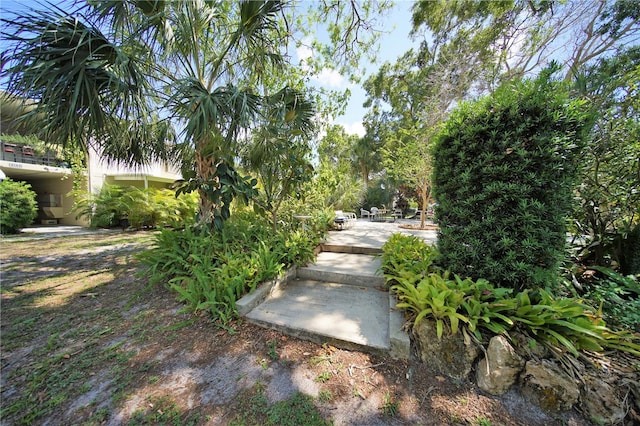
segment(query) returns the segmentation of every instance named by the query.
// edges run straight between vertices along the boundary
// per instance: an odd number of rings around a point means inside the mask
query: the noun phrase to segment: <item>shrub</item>
[[[544,287],[558,280],[559,266],[565,255],[566,219],[570,210],[580,151],[589,117],[583,111],[583,103],[569,100],[568,92],[562,84],[550,81],[549,72],[545,72],[535,80],[510,83],[499,88],[492,95],[474,103],[465,103],[453,112],[437,138],[434,156],[434,190],[437,201],[436,218],[440,227],[438,242],[443,266],[462,276],[484,278],[497,285],[517,289]]]
[[[76,194],[76,203],[74,207],[77,217],[88,217],[92,227],[105,228],[122,226],[126,224],[138,229],[144,228],[165,227],[181,228],[194,223],[197,206],[197,195],[193,193],[183,194],[176,196],[174,191],[167,189],[125,187],[105,184],[97,196],[89,194]]]
[[[368,210],[372,207],[382,208],[382,206],[389,208],[391,208],[395,191],[391,186],[390,182],[386,179],[381,178],[371,182],[370,186],[366,188],[366,192],[362,201],[357,207],[358,213],[360,207]]]
[[[5,234],[17,233],[22,228],[32,223],[37,215],[37,211],[36,194],[28,183],[14,181],[9,178],[5,178],[0,184],[0,233]]]
[[[164,230],[158,234],[155,248],[141,255],[141,261],[148,267],[144,274],[150,277],[150,283],[165,283],[178,294],[178,299],[187,304],[187,309],[195,312],[205,311],[222,324],[228,323],[236,314],[235,302],[246,293],[253,291],[260,282],[277,277],[284,269],[294,265],[306,264],[315,257],[313,249],[317,246],[321,234],[303,229],[293,232],[273,232],[269,219],[247,212],[240,212],[231,216],[222,230],[212,233],[205,229],[196,230],[189,228],[180,231]]]
[[[640,332],[640,284],[637,277],[632,275],[625,276],[611,269],[603,267],[594,266],[589,269],[600,273],[588,280],[583,278],[583,285],[586,289],[585,297],[594,302],[595,306],[600,308],[607,321],[625,328]]]
[[[425,317],[431,318],[436,322],[438,338],[442,336],[445,326],[454,334],[461,330],[468,336],[470,331],[479,341],[483,338],[481,330],[496,334],[508,335],[509,331],[516,328],[533,339],[559,352],[568,352],[576,356],[579,350],[602,351],[606,348],[622,350],[640,356],[640,347],[637,336],[623,331],[614,331],[607,327],[601,315],[581,300],[572,298],[556,298],[542,289],[534,291],[525,290],[512,296],[513,289],[495,287],[485,279],[473,280],[469,278],[464,279],[447,271],[440,271],[430,266],[426,270],[417,263],[403,261],[404,253],[394,250],[403,240],[409,244],[417,244],[409,237],[398,235],[391,244],[385,244],[383,259],[384,276],[399,299],[398,307],[406,309],[416,322]],[[639,291],[636,283],[627,282],[628,286]]]

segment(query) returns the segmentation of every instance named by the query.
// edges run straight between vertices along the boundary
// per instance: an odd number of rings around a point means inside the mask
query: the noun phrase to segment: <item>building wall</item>
[[[155,163],[148,166],[136,168],[124,166],[109,162],[103,159],[97,151],[91,149],[89,155],[88,167],[89,173],[89,183],[92,193],[98,193],[105,183],[123,186],[133,186],[141,188],[151,187],[160,188],[165,188],[176,180],[181,179],[181,175],[178,169],[162,163]]]

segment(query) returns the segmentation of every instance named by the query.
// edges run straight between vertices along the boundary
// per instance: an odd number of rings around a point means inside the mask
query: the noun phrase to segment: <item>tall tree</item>
[[[415,4],[413,18],[414,34],[426,36],[422,48],[432,57],[448,50],[457,50],[463,44],[474,54],[467,57],[479,60],[485,65],[477,77],[483,80],[481,86],[495,87],[499,82],[524,75],[545,66],[553,60],[565,65],[565,78],[570,79],[582,65],[613,52],[620,47],[636,44],[640,39],[640,4],[634,0],[599,0],[593,1],[571,0],[514,0],[495,2],[476,0],[431,1],[423,0]]]
[[[234,160],[251,127],[262,125],[310,132],[309,116],[297,112],[299,104],[271,95],[286,86],[286,78],[274,91],[272,85],[264,86],[264,75],[287,75],[286,51],[288,40],[301,29],[290,27],[289,2],[263,1],[117,2],[74,2],[67,12],[52,4],[42,11],[32,10],[23,16],[1,19],[8,29],[2,35],[12,47],[10,53],[3,58],[9,78],[8,89],[13,95],[35,100],[37,107],[24,119],[33,123],[43,122],[41,138],[68,144],[94,145],[114,159],[140,165],[154,158],[171,158],[167,143],[170,126],[159,126],[157,122],[168,122],[182,130],[183,140],[175,146],[187,162],[182,169],[191,171],[182,190],[200,193],[199,219],[201,224],[220,226],[229,215],[229,203],[237,196],[247,197],[253,193],[251,182],[238,174]],[[333,28],[354,44],[361,38],[367,15],[360,21],[348,21],[360,12],[356,3],[345,7],[336,1],[320,5],[328,17],[339,11]],[[264,111],[281,110],[284,120],[272,120]],[[356,57],[351,50],[344,50],[344,58]]]
[[[259,183],[259,194],[253,200],[260,210],[269,213],[274,231],[278,229],[278,214],[283,203],[291,196],[300,191],[304,183],[310,181],[313,175],[313,167],[310,162],[311,148],[302,134],[295,128],[290,131],[282,131],[282,129],[270,129],[266,126],[259,130],[251,137],[250,142],[241,153],[244,164],[257,175]],[[301,103],[297,108],[300,114],[305,114],[309,122],[314,112],[313,105],[298,97],[296,92],[288,90],[278,96],[288,97],[290,103]],[[272,115],[277,121],[278,117],[277,111]],[[287,114],[282,119],[287,120]]]
[[[358,139],[352,149],[351,156],[352,166],[361,176],[365,189],[369,187],[369,183],[371,174],[380,171],[382,167],[381,149],[382,143],[381,139],[374,129],[368,128],[364,137]]]
[[[364,84],[369,97],[365,105],[371,107],[368,117],[368,125],[386,129],[384,134],[383,163],[389,175],[399,183],[413,187],[420,197],[421,210],[426,212],[431,195],[432,158],[431,153],[432,138],[446,117],[451,106],[468,92],[474,75],[474,70],[470,63],[463,61],[464,55],[459,56],[442,53],[437,57],[424,56],[424,51],[416,52],[412,50],[403,55],[395,64],[384,64],[378,73]],[[424,227],[425,215],[422,215],[421,227]]]
[[[576,80],[576,85],[580,95],[586,98],[598,117],[582,159],[581,183],[576,192],[579,204],[574,216],[578,236],[588,236],[582,256],[583,262],[607,266],[618,265],[624,274],[640,273],[640,86],[640,47],[632,47],[583,69]]]
[[[328,128],[325,135],[321,140],[318,147],[319,164],[317,171],[316,183],[324,195],[325,205],[338,209],[352,209],[362,196],[363,184],[353,172],[352,154],[359,139],[356,135],[348,135],[342,125],[333,125]]]

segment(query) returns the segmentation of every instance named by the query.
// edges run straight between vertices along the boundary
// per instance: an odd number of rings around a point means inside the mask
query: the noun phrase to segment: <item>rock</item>
[[[486,353],[486,357],[479,361],[476,376],[478,386],[483,390],[494,395],[501,395],[507,392],[510,387],[516,382],[518,377],[524,366],[525,362],[515,351],[513,347],[504,336],[495,336],[490,341]]]
[[[414,332],[418,345],[421,360],[431,368],[440,373],[455,379],[466,379],[471,371],[474,361],[478,357],[480,350],[473,342],[465,343],[462,333],[453,334],[445,332],[440,340],[437,336],[436,325],[435,321],[427,319],[422,319],[414,328]]]
[[[579,388],[575,381],[557,366],[547,359],[540,362],[536,361],[528,361],[520,378],[521,392],[525,398],[533,400],[541,408],[548,412],[557,412],[569,410],[578,400],[580,395]]]
[[[584,377],[585,383],[585,387],[581,399],[581,407],[590,418],[598,424],[606,425],[621,424],[626,416],[626,410],[624,402],[618,396],[615,388],[608,383],[598,378],[587,375]]]

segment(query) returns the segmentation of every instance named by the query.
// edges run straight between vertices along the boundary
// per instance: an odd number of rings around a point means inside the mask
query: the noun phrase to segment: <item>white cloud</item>
[[[296,53],[299,61],[302,62],[309,58],[313,56],[313,50],[309,47],[305,45],[301,45],[296,48]]]
[[[349,123],[350,124],[339,123],[345,128],[345,132],[348,134],[355,134],[359,136],[359,137],[363,137],[366,133],[362,120],[357,122]]]
[[[315,81],[320,85],[330,88],[345,88],[348,84],[344,76],[334,69],[324,68],[317,74],[311,76],[311,79]],[[296,47],[296,54],[301,67],[303,69],[308,71],[310,68],[308,64],[310,59],[313,59],[315,52],[310,46],[310,40],[304,39],[302,44]]]
[[[316,80],[322,85],[327,86],[333,88],[345,87],[345,78],[340,73],[335,70],[325,68],[318,74],[313,76],[312,79]]]

